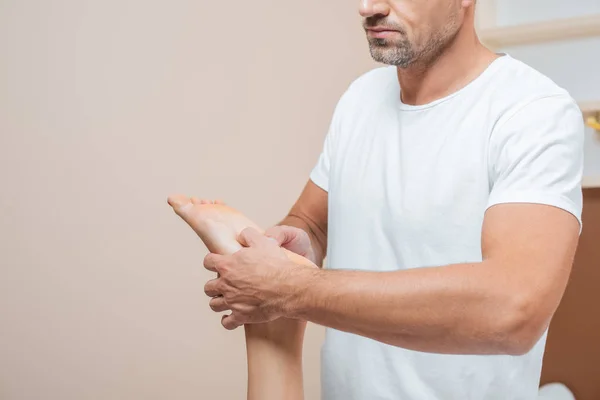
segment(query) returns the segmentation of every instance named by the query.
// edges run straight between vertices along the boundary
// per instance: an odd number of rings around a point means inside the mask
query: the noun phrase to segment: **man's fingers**
[[[263,235],[262,235],[255,229],[248,227],[243,230],[239,235],[238,240],[243,246],[248,247],[255,247],[261,243],[261,239]]]
[[[217,278],[209,281],[205,284],[204,289],[205,294],[209,297],[212,297],[221,296],[222,294],[219,289],[220,283],[221,278]]]
[[[265,236],[272,239],[276,241],[279,246],[286,244],[290,240],[289,236],[289,232],[281,226],[276,226],[270,228],[265,231]]]
[[[218,270],[221,262],[227,257],[222,255],[211,253],[209,253],[204,259],[203,265],[207,270],[215,272],[220,272]]]
[[[238,238],[239,243],[246,247],[263,247],[275,245],[275,241],[271,240],[254,228],[248,227],[241,232]]]
[[[276,226],[269,229],[264,234],[272,237],[278,242],[280,246],[288,250],[303,256],[307,255],[311,248],[311,242],[307,233],[303,230],[299,228],[288,226]]]
[[[285,245],[300,242],[308,238],[307,233],[303,230],[299,228],[288,226],[277,226],[269,229],[265,232],[266,235],[275,238],[281,245],[285,247]]]
[[[225,300],[224,297],[214,297],[209,301],[209,305],[212,310],[216,312],[221,312],[225,311],[230,310],[230,307]]]
[[[221,320],[221,322],[224,328],[228,330],[233,330],[237,328],[243,324],[238,321],[236,316],[233,312],[232,314],[223,316]]]

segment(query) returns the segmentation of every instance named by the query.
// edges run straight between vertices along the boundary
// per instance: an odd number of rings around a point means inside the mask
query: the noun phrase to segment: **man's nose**
[[[387,15],[389,12],[389,8],[387,0],[360,0],[359,12],[362,17],[367,18],[376,15]]]

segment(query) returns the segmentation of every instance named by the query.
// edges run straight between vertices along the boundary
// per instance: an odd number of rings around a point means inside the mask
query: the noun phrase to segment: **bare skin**
[[[306,322],[287,318],[278,318],[268,323],[246,325],[245,329],[248,364],[248,400],[295,400],[303,398],[302,368],[302,345]],[[240,234],[245,228],[252,227],[257,231],[262,232],[256,224],[241,213],[221,202],[176,195],[169,197],[168,202],[176,213],[197,233],[210,252],[224,255],[238,252],[244,248],[245,240]],[[311,261],[285,249],[279,249],[283,259],[286,257],[294,263],[299,263],[309,268],[317,268]],[[218,301],[223,299],[218,297],[211,300],[211,309],[218,311]],[[279,247],[274,241],[273,247]],[[227,315],[222,319],[227,322]]]

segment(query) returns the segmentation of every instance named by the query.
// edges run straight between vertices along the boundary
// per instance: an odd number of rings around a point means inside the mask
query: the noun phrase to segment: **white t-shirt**
[[[454,94],[425,105],[402,104],[395,66],[385,66],[369,71],[353,82],[338,103],[319,159],[310,176],[313,182],[328,192],[329,207],[327,268],[378,271],[387,271],[481,261],[481,231],[485,209],[498,203],[515,202],[541,203],[559,207],[575,215],[581,223],[584,125],[580,109],[568,93],[539,72],[508,55],[503,55],[492,63],[478,78]],[[537,397],[546,333],[528,354],[520,356],[443,355],[406,350],[352,334],[328,328],[322,351],[322,400],[531,400]]]

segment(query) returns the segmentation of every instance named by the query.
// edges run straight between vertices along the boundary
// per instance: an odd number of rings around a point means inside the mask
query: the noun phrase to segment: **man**
[[[439,399],[535,399],[537,393],[547,329],[567,284],[581,228],[582,195],[583,123],[581,113],[569,94],[540,73],[505,54],[495,54],[480,44],[474,31],[474,0],[362,0],[360,6],[372,58],[387,65],[368,72],[352,83],[338,103],[320,157],[302,194],[283,222],[266,232],[282,246],[308,258],[320,266],[327,254],[327,269],[318,269],[297,265],[281,256],[279,247],[250,228],[240,237],[247,247],[230,256],[207,255],[204,266],[221,274],[204,288],[215,311],[232,310],[222,321],[226,329],[288,317],[313,322],[328,327],[322,354],[322,391],[324,400]]]

